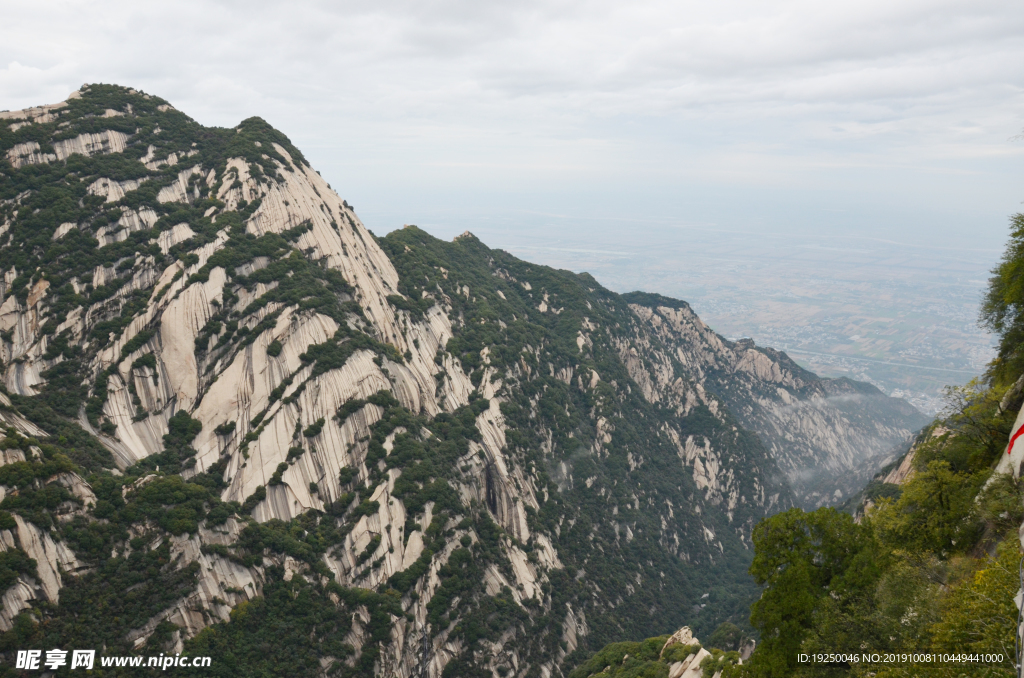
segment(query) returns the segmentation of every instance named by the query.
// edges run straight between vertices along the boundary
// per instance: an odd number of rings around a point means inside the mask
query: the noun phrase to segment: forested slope
[[[0,476],[1,653],[27,648],[92,647],[114,654],[180,652],[215,656],[207,675],[562,676],[583,657],[613,639],[671,632],[686,622],[702,634],[729,620],[742,624],[756,589],[748,572],[755,523],[798,502],[835,501],[836,484],[795,495],[788,477],[797,471],[833,478],[880,460],[875,448],[851,455],[859,440],[906,437],[915,424],[915,412],[859,384],[817,379],[771,350],[726,341],[704,325],[683,302],[648,295],[616,296],[589,276],[537,266],[489,248],[469,233],[445,243],[412,226],[377,238],[280,132],[256,117],[229,129],[203,127],[159,98],[116,86],[90,85],[56,105],[0,114],[0,348],[4,382],[0,413],[6,433]],[[866,406],[836,407],[831,395],[857,393]],[[772,430],[796,424],[801,431],[787,443]]]
[[[1016,662],[1024,489],[1020,478],[1024,447],[1018,436],[1024,428],[1024,366],[1021,339],[1024,334],[1024,214],[1012,218],[1011,239],[1001,264],[994,270],[980,320],[1000,338],[999,352],[985,375],[967,386],[948,389],[946,412],[918,434],[907,452],[879,472],[861,493],[860,503],[850,506],[855,516],[830,508],[807,512],[795,507],[758,523],[753,534],[755,553],[750,572],[764,590],[751,608],[750,623],[759,635],[757,649],[745,664],[736,657],[703,667],[706,678],[722,670],[722,675],[779,678],[793,676],[1017,676]],[[826,663],[799,662],[799,655],[844,655],[840,660]],[[593,658],[573,675],[603,675]],[[668,669],[655,667],[648,672],[627,675],[668,676]],[[928,657],[916,662],[913,655]]]

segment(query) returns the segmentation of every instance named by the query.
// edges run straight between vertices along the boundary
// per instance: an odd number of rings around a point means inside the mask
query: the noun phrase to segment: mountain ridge
[[[255,117],[232,129],[204,128],[159,98],[116,86],[89,85],[61,105],[0,114],[0,320],[10,461],[0,468],[0,540],[11,554],[32,552],[37,574],[20,565],[0,618],[7,644],[82,642],[125,650],[229,651],[234,668],[279,666],[286,654],[301,655],[310,672],[331,675],[561,675],[578,659],[616,637],[646,637],[691,623],[699,632],[728,619],[741,623],[755,590],[747,573],[752,527],[761,518],[799,502],[829,503],[842,488],[828,478],[874,472],[884,454],[882,440],[902,441],[914,426],[914,414],[856,384],[815,378],[780,354],[717,336],[683,302],[637,293],[616,296],[590,276],[529,264],[464,234],[447,244],[412,226],[376,238],[282,134]],[[273,628],[296,615],[284,592],[306,600],[318,621],[268,657],[253,622]],[[41,574],[63,547],[78,563],[52,585]],[[790,476],[809,468],[813,473],[794,495]],[[118,601],[119,587],[139,592]]]

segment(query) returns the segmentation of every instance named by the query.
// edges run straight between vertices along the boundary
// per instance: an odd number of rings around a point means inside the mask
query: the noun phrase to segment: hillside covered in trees
[[[907,453],[880,471],[846,512],[828,507],[808,512],[795,507],[761,521],[753,531],[754,558],[749,571],[763,591],[750,610],[749,626],[758,636],[757,649],[745,664],[735,654],[722,665],[708,660],[703,675],[747,676],[754,678],[869,676],[1016,676],[1016,639],[1022,554],[1020,533],[1024,519],[1024,490],[1020,477],[1024,446],[1015,439],[1024,422],[1024,214],[1012,217],[1010,240],[1002,261],[994,271],[983,305],[981,323],[999,336],[999,351],[985,375],[967,386],[947,389],[947,410],[918,435]],[[655,665],[632,672],[603,673],[602,659],[592,659],[573,675],[669,676],[669,667]],[[799,655],[841,655],[837,660],[821,663],[799,661]]]
[[[611,640],[669,634],[686,623],[701,635],[745,624],[757,587],[748,572],[758,521],[797,505],[814,507],[849,494],[852,477],[885,465],[888,450],[922,424],[919,412],[863,383],[817,378],[778,351],[724,339],[706,326],[685,302],[651,294],[615,295],[589,275],[535,265],[489,247],[468,233],[446,243],[413,226],[376,237],[285,136],[257,117],[230,128],[204,127],[156,96],[117,86],[89,84],[61,103],[0,114],[0,441],[0,671],[10,673],[17,649],[92,648],[111,654],[205,653],[215,660],[201,675],[562,676]]]

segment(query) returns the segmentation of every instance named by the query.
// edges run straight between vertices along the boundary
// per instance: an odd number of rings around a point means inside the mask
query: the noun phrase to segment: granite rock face
[[[263,596],[266,587],[300,576],[336,605],[354,604],[345,641],[353,662],[373,648],[378,675],[439,676],[449,667],[473,667],[497,674],[561,675],[575,660],[623,632],[642,637],[689,620],[706,626],[738,613],[753,586],[744,579],[753,525],[763,516],[793,505],[835,503],[877,468],[885,451],[916,427],[916,412],[860,384],[818,379],[775,351],[726,341],[705,326],[685,303],[649,295],[614,295],[590,277],[524,263],[465,234],[446,244],[411,226],[378,239],[281,133],[255,118],[232,130],[205,129],[157,98],[124,88],[87,86],[61,104],[0,114],[0,349],[7,395],[0,394],[0,418],[11,436],[48,442],[37,462],[12,449],[9,461],[41,469],[62,445],[79,466],[30,481],[32,489],[61,486],[71,498],[45,529],[12,512],[16,528],[0,532],[0,548],[21,550],[36,562],[3,593],[0,629],[9,630],[18,614],[45,599],[62,616],[61,587],[108,561],[75,553],[82,527],[110,520],[96,483],[119,485],[125,503],[169,474],[213,490],[228,518],[179,529],[160,528],[158,518],[140,517],[112,542],[111,560],[166,549],[165,571],[191,576],[187,594],[160,608],[117,641],[138,649],[174,624],[167,651],[182,651],[202,629],[233,624],[232,609]],[[393,599],[386,638],[376,635],[377,609],[346,601],[358,590],[386,591]],[[89,464],[60,428],[70,426],[103,447]],[[713,587],[735,585],[736,594],[707,609],[692,604]]]
[[[637,340],[621,353],[635,381],[643,385],[645,398],[671,404],[684,413],[689,403],[700,402],[712,393],[745,427],[757,433],[788,480],[800,503],[809,509],[824,505],[840,504],[863,487],[875,472],[893,459],[893,452],[929,420],[904,401],[886,396],[873,386],[844,379],[822,379],[798,366],[783,353],[755,346],[751,340],[731,342],[712,332],[684,302],[637,293],[631,306],[637,317]]]

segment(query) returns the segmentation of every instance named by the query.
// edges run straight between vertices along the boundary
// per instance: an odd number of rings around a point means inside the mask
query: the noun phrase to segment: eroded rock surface
[[[838,502],[847,485],[822,479],[866,474],[887,442],[908,434],[912,416],[857,385],[817,379],[774,351],[723,341],[680,301],[613,295],[590,277],[533,265],[487,247],[468,232],[448,244],[412,226],[378,239],[284,136],[257,118],[229,130],[202,127],[160,100],[135,90],[89,85],[61,104],[2,114],[6,190],[0,201],[0,346],[7,394],[0,394],[0,419],[11,441],[0,466],[12,480],[1,488],[16,527],[0,532],[0,544],[36,560],[3,593],[0,628],[7,629],[37,600],[54,604],[38,614],[63,622],[83,613],[59,595],[73,581],[77,600],[108,600],[99,571],[132,580],[133,622],[107,640],[128,652],[182,652],[245,623],[243,617],[296,595],[335,621],[298,639],[327,672],[343,665],[379,675],[434,677],[475,667],[497,674],[563,676],[575,661],[625,627],[640,630],[719,614],[693,603],[731,569],[745,569],[754,523],[799,499],[809,504]],[[44,196],[29,181],[26,167],[46,165],[55,194]],[[23,498],[47,492],[61,500],[34,517]],[[700,661],[672,669],[688,678]]]

